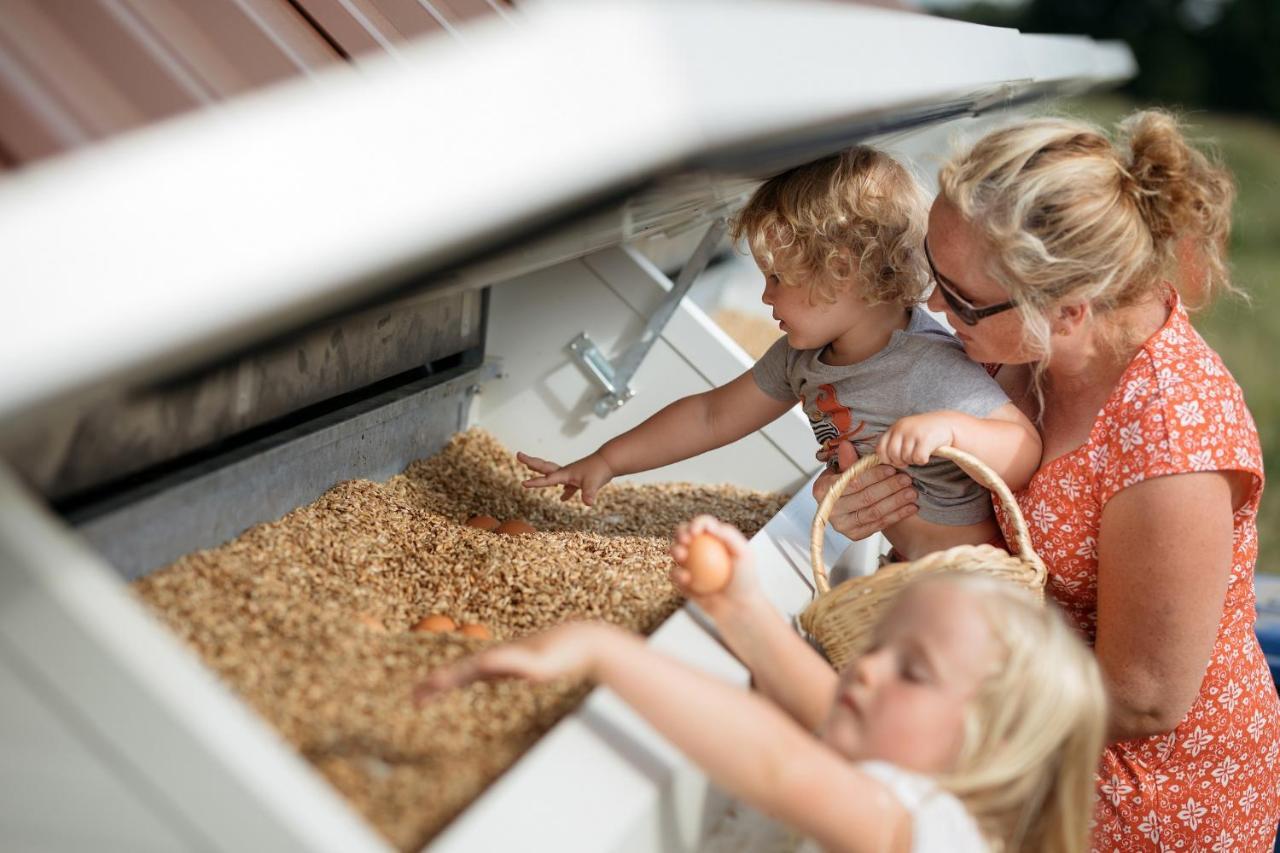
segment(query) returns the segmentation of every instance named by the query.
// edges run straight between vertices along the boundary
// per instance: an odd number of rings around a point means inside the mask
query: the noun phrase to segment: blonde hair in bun
[[[1133,114],[1122,122],[1119,128],[1128,141],[1130,152],[1128,170],[1133,179],[1135,199],[1153,236],[1163,266],[1195,266],[1195,270],[1179,269],[1180,289],[1184,298],[1195,308],[1208,304],[1219,291],[1234,292],[1224,257],[1230,234],[1231,211],[1235,196],[1235,184],[1227,170],[1188,143],[1176,118],[1162,110],[1147,110]]]
[[[991,132],[943,167],[939,175],[940,192],[984,238],[990,259],[988,273],[1018,301],[1027,342],[1041,357],[1049,352],[1051,308],[1068,301],[1085,301],[1096,315],[1131,305],[1157,294],[1167,281],[1175,285],[1191,308],[1205,306],[1219,290],[1233,291],[1224,262],[1235,186],[1227,170],[1188,143],[1177,120],[1165,111],[1144,109],[1120,122],[1117,142],[1091,123],[1063,118],[1034,119]],[[1034,366],[1034,389],[1038,392],[1043,361]]]

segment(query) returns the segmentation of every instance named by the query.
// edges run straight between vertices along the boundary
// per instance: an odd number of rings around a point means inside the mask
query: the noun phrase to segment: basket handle
[[[933,455],[953,462],[978,483],[997,495],[1013,527],[1013,544],[1019,557],[1033,563],[1038,563],[1024,517],[1009,488],[999,476],[975,456],[947,445],[936,450]],[[815,584],[818,594],[825,594],[831,589],[823,559],[823,542],[825,530],[831,510],[850,482],[881,462],[877,454],[871,453],[859,459],[853,466],[842,472],[820,503],[811,528],[811,560]]]

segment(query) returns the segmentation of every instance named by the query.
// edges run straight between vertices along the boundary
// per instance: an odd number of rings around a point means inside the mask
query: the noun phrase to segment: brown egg
[[[728,584],[732,573],[732,564],[730,556],[724,545],[716,537],[703,533],[694,536],[687,547],[688,555],[685,561],[685,567],[690,573],[689,589],[698,594],[708,594],[720,591]]]
[[[466,525],[470,527],[477,528],[488,531],[492,531],[499,526],[499,521],[494,517],[487,515],[477,515],[467,520]]]
[[[476,623],[463,624],[458,630],[460,634],[471,638],[487,640],[492,639],[492,635],[490,631],[486,626]]]
[[[377,617],[369,613],[361,613],[356,615],[355,621],[370,630],[379,633],[386,633],[386,628],[383,622]]]
[[[538,531],[532,525],[521,519],[513,519],[504,522],[497,527],[495,532],[506,535],[522,535],[535,533]]]
[[[455,630],[457,626],[453,619],[447,615],[443,614],[431,614],[424,617],[412,626],[411,630],[415,632],[430,632],[434,633],[449,632]]]

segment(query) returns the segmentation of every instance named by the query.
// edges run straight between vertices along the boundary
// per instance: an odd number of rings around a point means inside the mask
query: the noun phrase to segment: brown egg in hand
[[[690,574],[688,586],[691,591],[697,594],[708,594],[720,591],[728,584],[732,573],[732,563],[728,550],[717,538],[705,533],[693,536],[687,547],[687,556],[683,564]]]
[[[513,519],[504,522],[497,527],[495,532],[506,535],[524,535],[538,532],[531,524],[520,519]]]
[[[444,614],[431,614],[424,617],[413,626],[411,630],[415,632],[429,632],[436,633],[453,631],[457,626],[453,619]]]
[[[470,623],[462,625],[459,629],[459,633],[470,638],[487,640],[492,639],[492,635],[490,631],[486,626],[476,623]]]
[[[466,526],[491,531],[499,527],[499,521],[494,517],[487,515],[479,515],[469,518],[466,522]]]

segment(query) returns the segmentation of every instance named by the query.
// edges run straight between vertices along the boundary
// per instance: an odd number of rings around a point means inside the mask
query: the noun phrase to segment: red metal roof
[[[191,2],[127,0],[8,0],[0,20],[0,170],[64,151],[300,74],[308,74],[338,60],[391,52],[409,41],[438,32],[456,35],[469,19],[497,14],[508,4],[490,0],[206,0]]]

